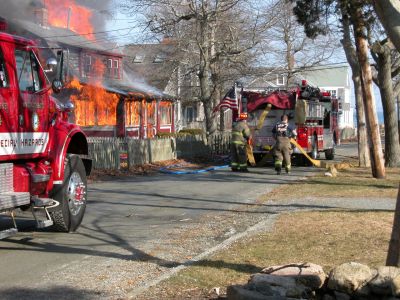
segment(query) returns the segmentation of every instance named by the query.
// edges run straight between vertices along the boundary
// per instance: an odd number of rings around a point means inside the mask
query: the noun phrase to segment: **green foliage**
[[[303,25],[307,37],[314,39],[320,34],[325,35],[328,31],[328,19],[332,13],[331,8],[332,4],[334,4],[335,0],[290,0],[291,2],[295,2],[295,7],[294,5],[293,11],[296,16],[299,23]]]
[[[157,137],[162,138],[174,137],[190,135],[203,135],[204,133],[205,132],[201,129],[182,129],[182,130],[176,133],[164,132],[158,132],[156,135]]]
[[[155,135],[158,137],[162,138],[175,137],[176,135],[175,133],[167,132],[159,132]]]
[[[179,131],[179,134],[196,135],[203,135],[204,133],[205,132],[201,129],[181,129],[183,130]]]

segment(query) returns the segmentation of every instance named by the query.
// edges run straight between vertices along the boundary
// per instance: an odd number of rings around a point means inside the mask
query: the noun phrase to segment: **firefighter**
[[[275,169],[278,175],[282,174],[281,173],[282,167],[282,162],[285,161],[285,169],[287,174],[289,174],[291,170],[291,157],[292,149],[290,141],[290,138],[296,137],[296,131],[288,123],[288,115],[284,114],[281,118],[281,121],[276,124],[273,129],[272,132],[276,142],[274,146],[273,152],[275,160]]]
[[[231,154],[231,167],[232,171],[248,172],[247,165],[247,156],[246,143],[250,143],[251,133],[246,121],[247,117],[247,113],[241,113],[233,125],[232,131]]]

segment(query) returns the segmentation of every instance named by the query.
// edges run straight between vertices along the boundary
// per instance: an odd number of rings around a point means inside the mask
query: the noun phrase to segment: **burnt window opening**
[[[168,102],[160,102],[160,125],[171,125],[172,123],[172,107],[173,109],[172,103]]]
[[[141,103],[142,102],[136,101],[131,101],[125,103],[126,112],[125,117],[125,122],[127,126],[139,126],[140,124]]]

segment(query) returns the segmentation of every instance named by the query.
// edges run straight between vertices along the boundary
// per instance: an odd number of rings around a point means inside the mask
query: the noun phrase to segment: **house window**
[[[276,85],[280,86],[285,85],[285,79],[284,75],[277,75],[276,81]]]
[[[120,78],[119,65],[119,60],[114,60],[113,66],[114,72],[114,77],[115,79],[119,79]]]
[[[133,63],[141,63],[145,60],[144,59],[145,56],[141,54],[136,54],[134,58],[133,59]]]
[[[95,124],[95,108],[94,101],[81,100],[79,99],[74,98],[73,100],[74,106],[75,123],[78,125],[83,126],[94,126]]]
[[[133,101],[131,102],[126,102],[125,106],[126,108],[126,125],[129,126],[139,126],[140,124],[140,114],[141,102],[137,101]]]
[[[156,102],[154,101],[147,103],[147,125],[155,125],[156,123],[155,115],[156,107]]]
[[[86,55],[84,56],[83,67],[83,77],[87,77],[91,75],[92,71],[92,57],[90,55]]]
[[[119,79],[120,78],[119,65],[119,60],[113,59],[107,59],[107,67],[108,77],[111,78]]]
[[[113,60],[111,59],[107,59],[107,70],[108,76],[109,78],[113,77]]]
[[[337,98],[337,90],[327,90],[327,92],[329,92],[332,98]]]
[[[156,56],[153,61],[153,63],[160,63],[164,62],[166,58],[165,54],[160,54],[156,55]]]
[[[196,107],[191,106],[187,106],[189,107],[186,107],[186,121],[189,123],[196,121],[197,110]]]
[[[161,116],[160,121],[161,125],[168,125],[172,124],[172,103],[168,102],[160,102],[160,114]]]

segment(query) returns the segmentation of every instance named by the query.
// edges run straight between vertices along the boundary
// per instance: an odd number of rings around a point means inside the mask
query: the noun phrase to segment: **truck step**
[[[1,193],[0,196],[0,210],[2,210],[14,208],[19,206],[28,205],[30,204],[30,194],[27,192],[8,192],[6,193]]]
[[[55,201],[53,199],[49,198],[40,198],[36,196],[34,196],[33,198],[32,196],[32,201],[35,207],[43,207],[53,205],[55,204]]]
[[[50,219],[46,220],[37,220],[37,228],[44,228],[52,226],[55,223]]]
[[[18,229],[14,228],[11,228],[6,230],[0,231],[0,240],[3,239],[16,235],[18,233]]]

